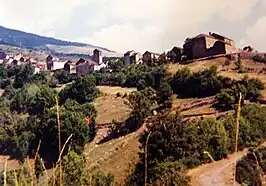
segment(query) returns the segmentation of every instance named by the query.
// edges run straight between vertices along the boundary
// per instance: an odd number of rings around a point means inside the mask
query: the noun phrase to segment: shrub
[[[217,75],[217,69],[214,67],[211,68],[200,72],[192,73],[187,69],[182,69],[178,71],[177,72],[173,78],[171,85],[172,85],[172,88],[176,94],[179,94],[185,97],[205,97],[214,95],[220,92],[221,88],[223,88],[222,79],[222,78]]]
[[[250,149],[249,153],[245,156],[239,161],[237,162],[236,171],[236,179],[240,184],[244,184],[252,186],[261,186],[263,185],[265,169],[266,158],[265,153],[266,153],[266,149],[265,147],[261,147],[255,150],[251,149]]]
[[[64,103],[67,99],[71,99],[75,100],[79,103],[82,104],[84,103],[93,101],[96,96],[98,95],[99,91],[96,86],[95,78],[92,76],[87,76],[89,77],[80,78],[74,83],[65,87],[64,89],[60,91],[59,95],[60,99],[60,104],[64,104]]]
[[[101,171],[99,171],[95,172],[92,176],[92,185],[95,186],[114,186],[114,176],[112,174],[108,173],[107,174]]]

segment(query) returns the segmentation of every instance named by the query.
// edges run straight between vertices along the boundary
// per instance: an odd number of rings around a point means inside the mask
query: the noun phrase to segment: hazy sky
[[[104,47],[121,52],[131,49],[142,51],[147,49],[156,52],[162,52],[174,46],[181,46],[186,38],[197,35],[199,33],[217,32],[232,38],[237,42],[238,46],[251,45],[260,51],[266,51],[266,0],[93,0],[0,0],[0,25],[25,31],[67,40],[84,42]]]

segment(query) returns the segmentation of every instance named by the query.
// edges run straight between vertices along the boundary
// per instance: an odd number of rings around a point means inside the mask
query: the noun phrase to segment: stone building
[[[184,52],[187,56],[188,59],[195,59],[207,57],[216,55],[233,53],[236,49],[234,40],[218,34],[216,33],[211,33],[211,31],[208,35],[206,34],[200,34],[193,38],[191,38],[187,39],[184,45]]]
[[[139,52],[136,52],[133,50],[129,51],[127,51],[124,55],[124,62],[127,67],[128,65],[136,63],[136,64],[140,63],[140,60],[141,56]]]
[[[160,55],[160,54],[152,52],[146,51],[142,56],[142,61],[145,63],[153,63],[157,61],[155,60],[159,60],[158,59]]]

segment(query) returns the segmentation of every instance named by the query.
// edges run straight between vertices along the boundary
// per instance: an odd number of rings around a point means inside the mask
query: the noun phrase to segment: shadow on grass
[[[131,116],[123,123],[118,123],[114,124],[114,125],[110,134],[99,142],[98,144],[102,144],[111,140],[114,139],[121,138],[119,137],[125,136],[136,131],[141,127],[143,122],[142,122],[137,118],[133,116]]]

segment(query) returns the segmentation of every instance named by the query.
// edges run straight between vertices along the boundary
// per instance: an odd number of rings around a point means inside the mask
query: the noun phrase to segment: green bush
[[[177,72],[173,78],[171,83],[174,93],[178,94],[185,97],[203,97],[212,96],[220,92],[221,89],[223,88],[222,79],[217,73],[217,69],[216,67],[212,67],[212,68],[202,71],[194,73],[191,73],[187,68],[179,70]]]
[[[247,155],[243,157],[240,161],[237,162],[236,169],[236,179],[240,184],[244,184],[252,186],[262,186],[263,184],[264,179],[266,158],[265,153],[266,153],[266,149],[265,147],[261,147],[255,150],[255,151],[251,149]]]
[[[84,103],[93,101],[97,96],[99,92],[99,91],[97,88],[95,82],[96,84],[95,78],[92,76],[88,76],[86,77],[77,79],[73,84],[67,86],[62,90],[61,90],[59,94],[60,100],[60,104],[64,104],[64,103],[67,99],[71,99],[75,100],[79,103],[82,104]]]

